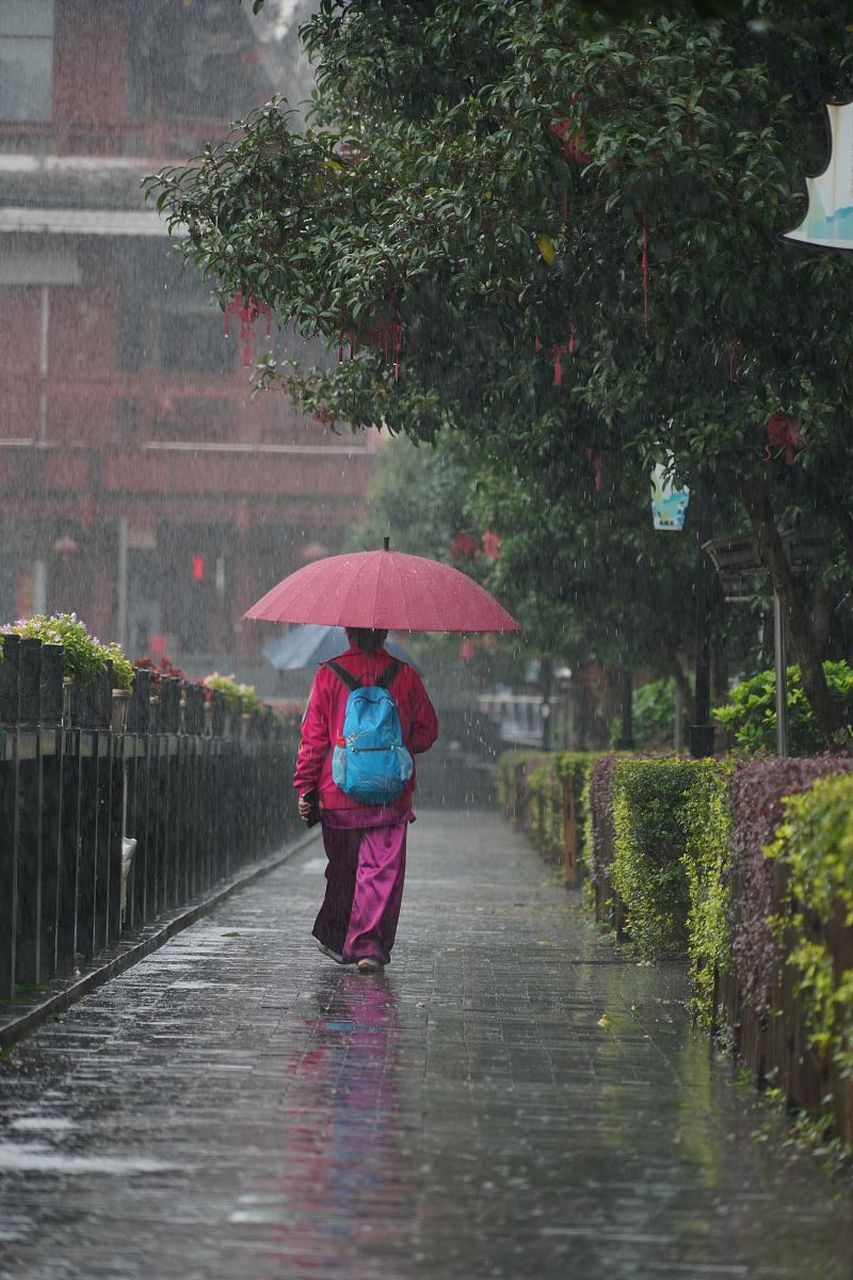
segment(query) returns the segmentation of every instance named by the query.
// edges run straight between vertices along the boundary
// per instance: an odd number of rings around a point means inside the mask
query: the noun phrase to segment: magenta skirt
[[[325,946],[342,955],[347,963],[370,957],[388,965],[395,938],[401,905],[405,873],[407,827],[413,816],[410,810],[381,825],[351,826],[361,815],[356,811],[333,811],[330,822],[323,813],[322,832],[327,860],[325,897],[313,927],[313,935]],[[343,825],[336,825],[344,813]]]

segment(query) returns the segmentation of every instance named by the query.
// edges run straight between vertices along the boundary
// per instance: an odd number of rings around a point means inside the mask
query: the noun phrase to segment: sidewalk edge
[[[0,1025],[0,1051],[7,1050],[53,1016],[63,1012],[90,992],[122,973],[158,949],[173,937],[213,910],[227,898],[280,867],[318,838],[318,829],[301,836],[261,863],[252,864],[236,874],[232,880],[213,888],[207,897],[181,908],[175,915],[163,917],[141,930],[137,941],[114,944],[120,949],[118,954],[107,954],[94,962],[94,967],[77,979],[66,980],[66,984],[38,1004],[27,1008],[20,1016]]]

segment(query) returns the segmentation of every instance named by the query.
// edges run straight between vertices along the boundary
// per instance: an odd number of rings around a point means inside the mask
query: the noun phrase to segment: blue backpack
[[[358,677],[336,662],[331,661],[326,664],[350,690],[346,705],[342,735],[333,749],[332,772],[334,782],[347,795],[364,805],[385,805],[401,794],[413,771],[413,759],[403,742],[402,730],[396,704],[388,689],[399,669],[399,663],[392,662],[374,685],[362,686]]]

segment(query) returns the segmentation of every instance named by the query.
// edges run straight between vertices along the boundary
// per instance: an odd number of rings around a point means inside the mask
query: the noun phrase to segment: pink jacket
[[[328,809],[363,809],[368,808],[343,793],[332,780],[332,745],[341,735],[349,689],[335,673],[325,666],[320,666],[315,677],[302,723],[302,735],[293,782],[300,796],[313,788],[318,787],[321,807]],[[418,673],[408,664],[399,661],[399,669],[390,687],[398,709],[405,745],[413,755],[430,749],[439,734],[436,714]],[[395,659],[384,649],[368,654],[356,649],[349,649],[335,660],[367,684],[373,683]],[[406,811],[410,808],[415,782],[414,771],[402,794],[390,807]]]

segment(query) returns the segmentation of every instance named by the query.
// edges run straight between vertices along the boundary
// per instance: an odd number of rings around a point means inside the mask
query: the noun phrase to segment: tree
[[[587,6],[500,1],[327,2],[303,33],[318,66],[317,129],[298,134],[275,103],[255,114],[240,135],[184,170],[163,172],[154,184],[161,208],[188,229],[187,251],[227,296],[238,288],[272,305],[282,320],[349,353],[332,370],[289,373],[289,387],[304,405],[340,422],[383,422],[420,440],[457,430],[484,455],[504,460],[527,485],[563,437],[557,468],[577,472],[590,450],[612,474],[631,467],[643,475],[662,448],[673,453],[679,475],[720,507],[736,496],[751,524],[784,609],[807,696],[827,739],[844,729],[829,693],[806,603],[784,557],[779,531],[810,517],[803,498],[822,501],[840,573],[849,572],[851,446],[845,407],[851,393],[853,326],[849,260],[781,244],[778,233],[800,221],[804,173],[823,167],[823,102],[851,95],[850,60],[842,6],[827,5],[821,30],[788,35],[797,13],[789,3],[747,5],[746,17],[708,24],[689,12],[590,31]]]

